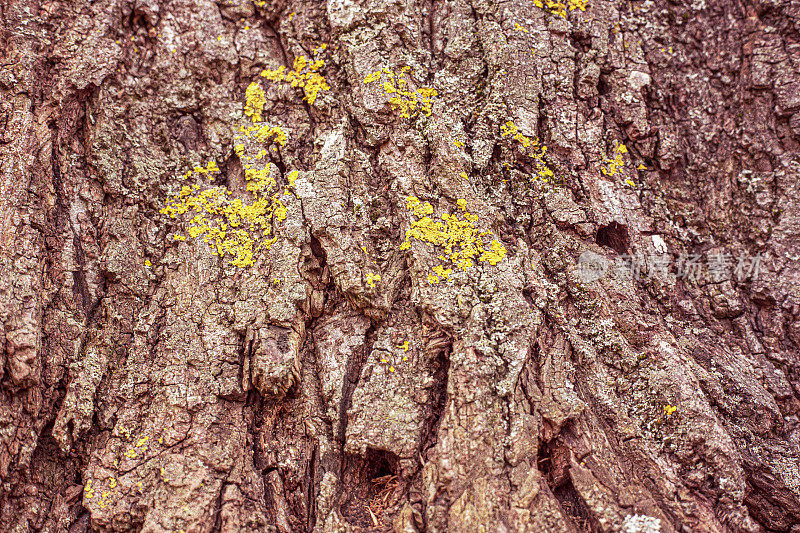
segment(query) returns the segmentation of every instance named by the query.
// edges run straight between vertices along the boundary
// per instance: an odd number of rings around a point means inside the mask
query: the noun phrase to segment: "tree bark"
[[[559,7],[551,0],[73,0],[5,0],[0,7],[0,259],[0,356],[0,527],[3,531],[548,532],[800,532],[800,0],[590,0]],[[162,211],[193,168],[215,162],[221,171],[205,182],[246,201],[255,158],[276,181],[271,246],[257,250],[251,266],[235,267],[200,238],[183,240],[190,222]],[[287,133],[286,144],[264,141],[265,157],[236,152],[242,128],[253,125],[244,109],[246,89],[256,82],[264,89],[263,120]],[[325,87],[317,93],[260,75],[262,71],[294,67],[297,56],[322,58]],[[381,84],[404,67],[414,108],[405,117]],[[424,219],[459,224],[452,251],[419,229]],[[419,90],[435,88],[429,115]]]

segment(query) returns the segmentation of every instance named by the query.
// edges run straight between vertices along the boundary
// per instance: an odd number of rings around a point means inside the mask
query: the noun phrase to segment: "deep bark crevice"
[[[397,498],[399,486],[397,481],[399,472],[398,459],[392,452],[376,449],[368,449],[364,457],[345,453],[340,507],[341,513],[347,523],[370,530],[381,530],[385,525],[383,511]]]

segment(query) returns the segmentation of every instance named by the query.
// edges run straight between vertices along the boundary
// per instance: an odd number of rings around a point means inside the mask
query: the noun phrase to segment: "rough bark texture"
[[[457,531],[800,532],[800,0],[594,0],[562,19],[528,0],[268,0],[260,6],[245,0],[4,0],[0,5],[0,336],[0,531],[34,531]],[[269,154],[277,176],[300,170],[274,245],[247,268],[233,268],[201,242],[172,240],[181,224],[159,213],[187,169],[213,159],[221,167],[219,182],[244,197],[244,166],[234,151],[234,137],[243,121],[243,92],[262,70],[284,65],[325,42],[323,74],[331,87],[309,106],[301,90],[267,82],[265,117],[290,133],[287,145]],[[436,214],[456,212],[459,198],[508,252],[498,264],[481,263],[434,285],[426,279],[442,250],[417,240],[399,250],[414,217],[405,205],[409,195],[431,203]],[[438,90],[430,117],[400,118],[378,86],[363,83],[371,71],[412,66],[410,79]],[[663,253],[763,257],[758,274],[682,277],[648,259]],[[632,253],[648,257],[641,279],[608,276],[586,282],[578,260],[589,251],[611,261]],[[557,176],[550,184],[533,178],[535,162],[499,131],[507,119],[548,146],[547,160]],[[628,146],[623,169],[614,175],[601,172],[617,142]]]

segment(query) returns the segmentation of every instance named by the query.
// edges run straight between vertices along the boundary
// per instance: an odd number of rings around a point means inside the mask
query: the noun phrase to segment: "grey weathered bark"
[[[0,529],[7,531],[623,531],[800,532],[800,2],[796,0],[594,0],[562,17],[533,0],[171,0],[5,0],[0,6],[0,161],[2,372],[0,387]],[[288,132],[288,143],[267,155],[278,182],[299,171],[275,231],[277,242],[248,268],[235,268],[201,242],[172,240],[185,223],[159,213],[187,170],[213,160],[222,168],[217,183],[246,199],[243,163],[234,151],[247,86],[260,79],[266,91],[265,118]],[[418,218],[406,206],[409,195],[431,203],[435,216],[460,212],[459,198],[507,252],[498,263],[480,262],[433,285],[427,278],[444,249],[415,238],[401,251],[406,232]],[[431,114],[401,118],[368,73],[407,65],[414,84],[437,89]],[[325,43],[323,75],[330,86],[310,105],[299,88],[263,80],[259,72],[285,65]],[[545,143],[553,180],[536,179],[537,162],[500,129],[510,119],[524,135]],[[612,261],[640,255],[641,276],[587,278],[586,261]],[[700,255],[700,275],[688,263],[663,265],[663,258]],[[740,257],[762,258],[758,272],[736,267]],[[622,168],[607,171],[619,152]]]

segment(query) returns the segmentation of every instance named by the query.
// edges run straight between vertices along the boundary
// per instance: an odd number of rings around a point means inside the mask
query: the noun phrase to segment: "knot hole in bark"
[[[610,224],[598,227],[596,237],[596,241],[598,245],[609,247],[615,251],[620,255],[624,255],[629,247],[630,240],[627,227],[616,222],[611,222]]]

